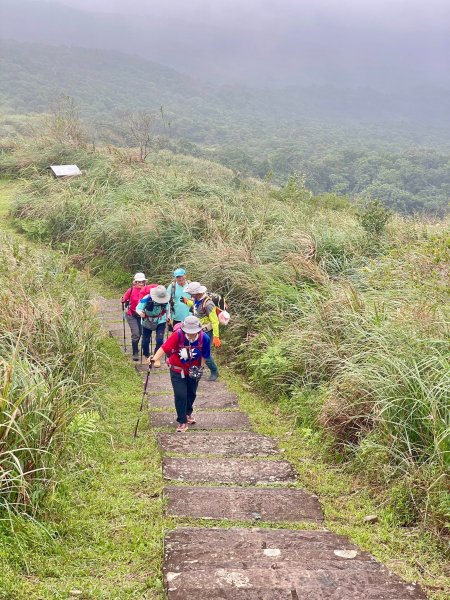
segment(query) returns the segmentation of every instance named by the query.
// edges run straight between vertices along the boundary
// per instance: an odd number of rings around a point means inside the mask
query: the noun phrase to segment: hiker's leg
[[[187,408],[186,412],[188,416],[192,414],[193,410],[193,405],[195,401],[198,384],[198,381],[191,378],[192,377],[186,377],[187,385]]]
[[[142,347],[143,355],[148,358],[150,355],[150,348],[149,350],[150,344],[151,330],[143,326],[142,331]]]
[[[216,364],[213,358],[211,353],[211,354],[210,358],[206,360],[206,364],[210,370],[211,374],[218,375],[218,369]],[[213,334],[212,330],[205,332],[211,340],[211,351],[212,353],[212,342]]]
[[[138,346],[139,344],[139,340],[141,336],[141,327],[140,318],[137,319],[136,317],[127,314],[126,317],[131,332],[132,350],[133,356],[138,356],[139,352]]]
[[[171,381],[174,393],[174,398],[177,415],[177,422],[182,424],[187,422],[187,415],[186,411],[187,407],[187,379],[181,377],[181,373],[175,372],[171,370],[170,373]]]
[[[164,341],[165,325],[165,323],[161,323],[157,325],[157,328],[155,334],[156,341],[155,352],[160,348]]]

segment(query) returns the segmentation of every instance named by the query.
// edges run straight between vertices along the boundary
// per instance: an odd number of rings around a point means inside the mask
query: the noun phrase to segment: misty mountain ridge
[[[334,20],[332,14],[322,10],[320,23],[314,17],[314,5],[302,7],[303,18],[293,23],[278,23],[280,10],[273,13],[273,26],[265,24],[265,29],[259,32],[256,12],[254,27],[250,18],[240,23],[235,14],[235,22],[194,18],[187,19],[185,14],[160,10],[157,16],[125,12],[121,14],[88,12],[59,3],[40,0],[0,0],[1,16],[0,37],[60,46],[64,44],[79,47],[108,49],[137,55],[171,67],[195,77],[220,83],[268,87],[285,87],[289,85],[326,85],[370,87],[386,91],[431,84],[450,89],[448,66],[450,43],[443,29],[425,39],[415,31],[400,27],[398,31],[371,29],[358,23],[351,13]]]
[[[265,176],[272,172],[274,183],[283,184],[292,173],[305,175],[305,184],[314,194],[327,193],[379,199],[387,206],[401,212],[425,212],[442,215],[447,210],[450,193],[449,92],[427,88],[411,94],[388,94],[365,88],[339,89],[328,86],[293,87],[282,90],[206,84],[151,61],[113,51],[28,44],[0,40],[0,135],[6,136],[21,132],[26,135],[41,129],[30,113],[48,112],[62,94],[73,97],[80,115],[88,126],[91,140],[132,147],[136,143],[130,135],[125,112],[137,109],[156,112],[163,106],[167,127],[161,142],[175,152],[206,158],[229,166],[238,175]]]
[[[219,86],[197,80],[157,63],[116,51],[21,43],[11,40],[0,40],[1,56],[1,86],[0,101],[3,111],[15,113],[44,112],[61,92],[74,97],[82,114],[91,119],[101,114],[128,109],[154,109],[162,105],[174,120],[174,126],[186,119],[215,120],[216,126],[222,122],[224,113],[236,119],[237,125],[242,120],[262,119],[272,122],[302,123],[316,120],[346,125],[371,124],[387,125],[392,124],[419,131],[424,125],[444,129],[450,126],[450,92],[440,89],[424,87],[402,93],[390,94],[367,88],[339,88],[331,86],[292,86],[281,90],[268,88],[264,89],[226,85]]]

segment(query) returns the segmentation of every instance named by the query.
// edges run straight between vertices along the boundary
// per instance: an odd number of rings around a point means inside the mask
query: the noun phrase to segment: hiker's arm
[[[154,355],[145,360],[149,365],[151,361],[160,360],[163,356],[165,354],[169,355],[175,348],[178,340],[178,336],[176,332],[170,336],[158,350]]]
[[[212,325],[213,335],[214,338],[220,339],[219,326],[219,322],[217,312],[215,308],[216,307],[213,307],[210,312],[208,316],[209,319]]]
[[[145,317],[145,315],[144,310],[148,300],[149,296],[150,295],[147,295],[142,298],[136,307],[135,312],[141,316],[141,317]]]
[[[167,307],[166,321],[167,323],[171,323],[173,319],[173,315],[172,314],[173,310],[174,298],[172,298],[172,284],[169,284],[166,289],[170,299],[169,300]]]
[[[148,359],[148,362],[153,362],[161,359],[165,353],[161,346],[156,353]]]
[[[194,304],[194,300],[191,299],[184,296],[180,298],[180,301],[187,305],[187,306],[192,307]]]
[[[211,343],[209,337],[204,333],[203,333],[203,341],[201,359],[201,366],[204,367],[206,363],[206,360],[210,358],[211,354]]]

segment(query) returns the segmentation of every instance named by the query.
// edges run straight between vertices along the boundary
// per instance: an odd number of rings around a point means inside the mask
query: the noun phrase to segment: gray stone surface
[[[226,396],[224,393],[220,395],[211,397],[205,396],[197,397],[194,406],[194,410],[203,409],[234,409],[238,406],[233,395]],[[160,394],[151,396],[150,401],[150,407],[157,408],[174,408],[174,398],[173,393],[169,393],[165,394],[161,393]]]
[[[227,487],[179,487],[167,486],[164,491],[168,499],[167,515],[180,517],[275,522],[298,522],[305,521],[322,522],[323,516],[317,497],[302,490],[296,489],[287,489]]]
[[[148,388],[149,394],[157,394],[163,392],[171,392],[173,390],[170,378],[167,372],[155,374],[152,369],[149,377],[149,381]],[[142,376],[144,382],[146,378],[146,372],[143,372]]]
[[[235,432],[231,433],[219,432],[210,432],[206,433],[196,432],[191,430],[183,434],[177,433],[158,433],[158,442],[164,452],[188,456],[186,455],[229,457],[263,457],[276,455],[280,452],[274,439],[249,432]]]
[[[250,422],[246,414],[238,411],[230,412],[213,412],[195,412],[196,423],[190,426],[190,428],[200,430],[212,430],[216,429],[239,430],[246,430],[250,429]],[[150,422],[153,427],[169,427],[173,428],[176,424],[176,413],[172,411],[170,412],[155,412],[150,414]]]
[[[296,473],[288,461],[260,460],[207,459],[166,458],[163,462],[163,472],[165,479],[184,482],[250,484],[283,484],[296,483]]]
[[[253,529],[220,529],[182,528],[169,533],[165,540],[165,555],[164,578],[169,600],[237,599],[243,600],[423,600],[427,597],[418,586],[406,583],[391,573],[368,554],[361,551],[342,537],[326,531],[300,531]]]

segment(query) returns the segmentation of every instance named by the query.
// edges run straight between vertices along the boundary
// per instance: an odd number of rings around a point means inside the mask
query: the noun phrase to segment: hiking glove
[[[217,337],[213,337],[213,346],[219,348],[217,347],[221,347],[221,340]]]

